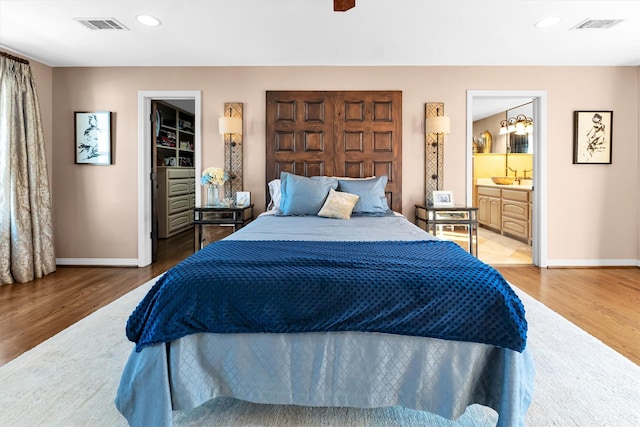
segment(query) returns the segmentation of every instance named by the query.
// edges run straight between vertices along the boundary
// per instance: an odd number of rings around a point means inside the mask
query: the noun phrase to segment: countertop
[[[526,179],[528,180],[521,180],[527,182],[527,184],[520,184],[516,181],[510,185],[504,185],[496,184],[489,178],[478,178],[475,184],[476,186],[491,187],[510,189],[516,190],[531,191],[532,189],[532,180]]]

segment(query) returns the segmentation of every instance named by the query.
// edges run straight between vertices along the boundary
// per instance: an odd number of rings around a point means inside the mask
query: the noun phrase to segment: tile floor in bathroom
[[[478,258],[485,263],[493,265],[516,264],[532,264],[531,246],[519,241],[499,234],[482,227],[478,227]],[[442,230],[438,233],[438,237],[449,240],[453,240],[460,244],[463,248],[467,249],[467,239],[466,230],[453,230],[449,227],[443,226]]]

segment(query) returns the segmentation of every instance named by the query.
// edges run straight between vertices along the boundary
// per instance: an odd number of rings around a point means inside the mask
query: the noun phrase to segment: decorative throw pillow
[[[328,195],[330,189],[336,189],[338,185],[338,180],[334,178],[324,177],[317,177],[309,178],[292,174],[285,172],[281,172],[281,188],[280,215],[317,215],[324,203]]]
[[[281,179],[274,179],[268,183],[268,187],[270,196],[270,201],[267,210],[274,210],[278,211],[280,209],[281,191]]]
[[[385,189],[387,182],[387,176],[381,176],[376,178],[355,180],[339,179],[339,191],[355,194],[359,196],[359,200],[353,210],[352,214],[386,214],[390,212],[385,193]]]
[[[330,218],[345,219],[350,219],[352,211],[359,198],[358,195],[342,192],[338,192],[332,189],[331,189],[327,198],[322,208],[318,213],[318,216]]]

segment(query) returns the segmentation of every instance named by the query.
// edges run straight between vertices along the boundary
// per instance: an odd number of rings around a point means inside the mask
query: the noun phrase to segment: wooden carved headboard
[[[388,183],[385,191],[390,207],[397,212],[402,212],[402,91],[266,91],[266,182],[279,178],[282,171],[304,176],[343,176],[357,178],[388,175]]]

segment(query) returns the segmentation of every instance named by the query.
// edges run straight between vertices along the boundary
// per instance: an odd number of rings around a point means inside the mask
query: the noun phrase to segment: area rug
[[[124,334],[124,325],[129,315],[151,286],[154,279],[84,319],[0,368],[0,426],[127,426],[126,421],[116,410],[113,402],[121,373],[132,347]],[[536,366],[534,398],[527,416],[527,426],[640,426],[640,367],[516,288],[526,308],[529,325],[529,344]],[[456,422],[426,413],[398,407],[375,409],[323,408],[252,404],[232,399],[217,399],[193,410],[175,413],[174,422],[176,426],[362,426],[448,426],[463,427],[496,425],[497,415],[490,409],[473,404]]]

